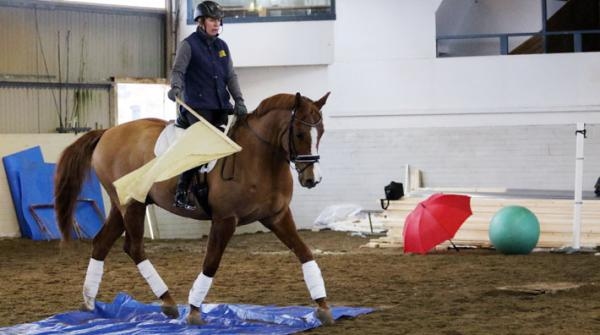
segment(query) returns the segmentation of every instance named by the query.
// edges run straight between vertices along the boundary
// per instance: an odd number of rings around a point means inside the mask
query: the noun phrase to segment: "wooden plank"
[[[492,218],[501,208],[511,205],[517,205],[526,207],[534,213],[540,222],[540,238],[537,247],[561,247],[572,243],[573,200],[567,199],[513,198],[472,197],[471,202],[473,214],[461,227],[452,241],[456,242],[486,246],[490,245],[488,235],[489,225]],[[390,206],[385,212],[386,219],[384,225],[388,230],[386,238],[380,238],[369,243],[379,247],[402,246],[402,234],[405,218],[419,203],[428,197],[422,196],[416,197],[406,197],[400,200],[390,202]],[[581,241],[583,245],[594,246],[600,244],[600,201],[594,200],[585,200],[582,209]]]

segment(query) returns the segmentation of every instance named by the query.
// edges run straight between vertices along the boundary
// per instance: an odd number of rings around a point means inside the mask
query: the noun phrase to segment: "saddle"
[[[203,209],[208,216],[212,219],[212,209],[208,201],[209,187],[207,180],[207,175],[214,167],[216,165],[216,161],[212,161],[203,165],[198,168],[198,173],[195,173],[188,191],[195,197],[197,202]],[[234,175],[236,158],[235,160],[235,155],[222,158],[223,162],[220,173],[221,179],[227,181],[233,179]]]

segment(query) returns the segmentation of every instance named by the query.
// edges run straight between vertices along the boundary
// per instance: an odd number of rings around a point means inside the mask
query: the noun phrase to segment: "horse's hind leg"
[[[291,251],[293,251],[301,263],[305,282],[312,298],[318,305],[316,315],[323,325],[330,325],[335,323],[329,307],[326,301],[326,294],[324,282],[320,269],[313,256],[311,251],[298,234],[295,225],[291,212],[288,208],[280,220],[264,220],[260,222],[272,231]]]
[[[154,267],[145,255],[143,240],[144,228],[144,218],[146,205],[142,203],[136,202],[128,206],[125,210],[124,223],[127,236],[124,248],[125,252],[130,256],[137,266],[139,271],[149,285],[154,294],[162,300],[162,310],[164,314],[172,318],[177,318],[179,315],[176,303],[169,293],[168,288]]]
[[[114,242],[121,236],[124,231],[123,219],[120,212],[113,203],[112,208],[106,221],[93,240],[92,247],[92,253],[87,270],[83,288],[83,301],[82,310],[94,310],[95,300],[103,274],[104,261]]]
[[[190,313],[187,320],[189,324],[203,324],[200,308],[202,303],[208,292],[212,284],[212,280],[218,269],[221,259],[226,247],[234,232],[237,224],[237,219],[232,217],[231,218],[220,220],[213,219],[209,234],[206,253],[204,259],[202,271],[195,281],[190,291],[188,300],[190,305]]]

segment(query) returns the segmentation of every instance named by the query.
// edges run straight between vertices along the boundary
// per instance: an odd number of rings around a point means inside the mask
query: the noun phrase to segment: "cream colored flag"
[[[120,178],[113,183],[116,189],[120,204],[124,205],[134,199],[140,202],[145,202],[148,192],[154,183],[166,180],[192,168],[240,151],[242,148],[220,131],[194,112],[193,113],[200,121],[187,128],[181,137],[170,146],[162,155],[155,158],[141,167]],[[189,110],[188,106],[181,104]]]

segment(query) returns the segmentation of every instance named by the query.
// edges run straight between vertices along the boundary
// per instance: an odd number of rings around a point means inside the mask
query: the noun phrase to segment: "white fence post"
[[[579,122],[577,123],[576,138],[576,149],[575,172],[574,199],[573,229],[573,249],[580,249],[581,221],[582,194],[583,190],[583,172],[584,150],[585,128],[585,123]]]

